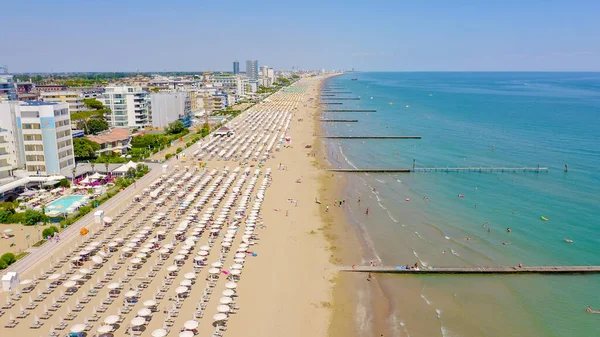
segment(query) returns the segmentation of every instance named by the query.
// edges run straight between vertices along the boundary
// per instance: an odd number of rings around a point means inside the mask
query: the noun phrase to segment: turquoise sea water
[[[550,168],[548,173],[431,173],[350,175],[347,191],[348,211],[367,248],[366,257],[387,265],[421,264],[427,266],[523,265],[600,265],[600,73],[358,73],[336,77],[326,82],[353,93],[337,95],[362,98],[358,101],[348,101],[328,108],[378,109],[373,113],[325,113],[325,117],[360,119],[358,123],[323,123],[328,135],[421,135],[422,140],[337,140],[329,142],[330,160],[338,167],[412,167],[414,159],[419,167],[534,167],[538,165]],[[600,309],[600,276],[527,276],[506,276],[382,277],[381,282],[392,306],[389,322],[398,336],[431,336],[433,332],[445,336],[600,336],[600,315],[585,314],[587,305]],[[370,207],[370,215],[365,215],[365,207]],[[570,167],[567,173],[563,171],[565,163]],[[566,243],[563,238],[570,238],[574,243]]]

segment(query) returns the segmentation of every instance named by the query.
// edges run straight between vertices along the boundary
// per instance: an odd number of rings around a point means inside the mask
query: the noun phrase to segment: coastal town
[[[246,62],[246,73],[242,73],[236,60],[231,73],[169,74],[0,74],[0,100],[2,163],[0,220],[2,224],[2,293],[6,297],[0,312],[3,327],[12,331],[35,331],[50,336],[116,335],[191,336],[196,334],[221,336],[227,331],[243,331],[260,313],[250,308],[261,292],[256,285],[269,275],[271,263],[283,264],[295,258],[302,264],[306,259],[293,250],[279,256],[281,240],[319,229],[319,209],[308,202],[313,189],[306,182],[318,179],[317,171],[310,173],[312,159],[302,154],[313,146],[313,124],[316,114],[316,97],[322,80],[330,76],[321,71],[276,71],[251,60]],[[311,303],[327,303],[331,297],[327,280],[296,296],[305,296],[305,310],[327,310],[311,307]],[[310,226],[291,231],[278,226],[298,218],[292,214],[309,211],[315,219]],[[325,238],[322,250],[310,253],[323,256],[312,268],[324,268],[328,263]],[[291,285],[303,277],[287,266],[273,272],[286,272]],[[262,291],[279,292],[282,297],[289,296],[285,282]],[[313,328],[324,332],[328,325],[325,318]],[[294,190],[293,205],[281,197]],[[295,167],[281,170],[281,162]],[[295,316],[285,315],[282,322]]]

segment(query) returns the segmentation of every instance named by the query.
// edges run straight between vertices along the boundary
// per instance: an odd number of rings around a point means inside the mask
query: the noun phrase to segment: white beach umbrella
[[[102,257],[101,259],[99,256],[94,256],[91,258],[94,263],[99,264],[103,263]]]
[[[97,332],[102,334],[111,332],[113,331],[113,327],[114,326],[106,324],[108,325],[100,325],[102,326],[98,327]]]
[[[227,282],[225,285],[226,288],[229,289],[235,289],[237,288],[237,284],[234,282]]]
[[[233,301],[234,300],[230,297],[222,297],[219,299],[219,303],[228,305],[229,303],[230,305]]]
[[[111,283],[106,287],[110,290],[114,290],[119,288],[120,287],[120,283],[116,282],[112,282],[114,283]]]
[[[33,281],[30,279],[26,279],[22,281],[18,284],[23,285],[27,285],[32,283]]]
[[[133,290],[129,290],[131,291],[127,291],[124,295],[125,297],[130,298],[138,296],[138,292]]]
[[[200,256],[205,256],[209,255],[209,252],[207,251],[199,251],[198,254]]]
[[[188,287],[192,285],[192,284],[191,280],[186,279],[181,281],[180,281],[179,285],[182,286],[186,286]]]
[[[242,253],[236,253],[234,257],[237,258],[245,258],[246,256],[246,254]]]
[[[168,272],[174,272],[178,270],[178,267],[174,265],[170,265],[172,266],[168,266],[167,269]]]
[[[109,325],[115,324],[120,320],[119,316],[115,315],[109,315],[104,319],[104,323],[107,324],[111,324]]]
[[[166,337],[168,333],[165,329],[157,329],[153,331],[151,336],[154,337]]]
[[[146,322],[146,320],[142,317],[137,317],[131,320],[131,325],[134,326],[141,326],[145,324]]]
[[[143,303],[144,306],[147,307],[152,307],[157,305],[157,302],[155,300],[151,299],[149,300],[145,300]]]
[[[225,289],[222,293],[223,296],[230,297],[234,295],[235,295],[235,291],[231,289]]]
[[[63,282],[63,287],[68,288],[74,287],[76,286],[76,282],[74,281],[68,281],[64,283]]]
[[[210,268],[208,271],[209,274],[215,275],[220,273],[220,270],[216,268]]]
[[[191,331],[188,330],[180,332],[178,336],[181,337],[194,337],[194,333]]]
[[[237,264],[233,264],[231,267],[231,269],[242,269],[243,267],[243,265],[239,264],[235,263]]]
[[[185,258],[185,256],[183,255],[176,255],[174,258],[174,260],[179,261],[184,260]]]
[[[50,275],[50,277],[49,275],[47,279],[50,280],[55,280],[61,277],[61,274],[55,273],[53,274]]]
[[[188,292],[188,287],[184,286],[180,286],[176,288],[175,291],[178,294],[182,294]]]
[[[228,316],[226,314],[220,313],[213,316],[213,318],[214,321],[222,321],[227,320]]]
[[[146,308],[142,308],[137,311],[137,316],[144,317],[151,316],[152,313],[150,309]]]
[[[184,323],[184,328],[188,330],[191,330],[196,329],[199,325],[198,321],[194,320],[189,320]]]
[[[80,333],[84,331],[85,331],[86,325],[84,324],[77,324],[73,326],[72,326],[70,330],[70,332],[75,333]]]
[[[191,272],[190,273],[186,273],[184,276],[185,279],[191,280],[196,278],[196,274]]]
[[[218,268],[222,268],[223,266],[224,265],[220,262],[219,261],[211,263],[211,267]]]

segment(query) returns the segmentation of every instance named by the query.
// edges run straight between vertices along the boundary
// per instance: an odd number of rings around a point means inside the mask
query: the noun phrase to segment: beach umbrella
[[[188,287],[192,285],[192,281],[188,279],[187,279],[180,281],[180,286],[186,286]]]
[[[194,333],[191,331],[188,330],[180,332],[178,336],[181,337],[194,337]]]
[[[223,296],[230,297],[234,295],[235,295],[235,291],[231,289],[227,289],[222,292],[222,294]]]
[[[186,273],[184,276],[185,279],[190,280],[194,279],[196,278],[196,274],[191,272],[190,273]]]
[[[222,268],[223,266],[223,264],[222,263],[217,261],[218,262],[213,262],[211,265],[211,267],[216,268]]]
[[[55,280],[61,277],[61,274],[55,273],[53,274],[52,274],[46,279],[51,280]]]
[[[86,325],[84,324],[77,324],[73,326],[72,326],[70,330],[70,332],[75,333],[83,333],[81,332],[85,331]]]
[[[76,274],[70,277],[71,282],[72,281],[78,281],[82,279],[83,277],[84,276],[80,274]]]
[[[220,313],[218,314],[217,314],[213,316],[213,320],[219,322],[217,321],[222,321],[227,320],[228,316],[226,314]]]
[[[219,303],[228,305],[229,303],[230,305],[233,301],[234,300],[230,297],[222,297],[219,299]]]
[[[113,331],[113,327],[114,326],[106,324],[108,325],[103,325],[99,327],[98,326],[97,332],[102,334],[104,333],[108,333]]]
[[[116,282],[112,282],[114,283],[111,283],[106,287],[110,290],[114,290],[119,288],[120,287],[120,283]]]
[[[208,271],[209,274],[213,274],[213,275],[221,273],[220,272],[220,270],[216,268],[210,268]]]
[[[115,324],[119,321],[120,317],[116,315],[109,315],[104,319],[104,323],[107,324]]]
[[[135,327],[136,326],[141,326],[145,324],[146,322],[146,320],[142,317],[137,317],[131,320],[131,325]]]
[[[187,292],[188,292],[188,287],[186,286],[180,286],[176,288],[175,291],[178,294],[183,294]]]
[[[151,299],[149,300],[147,300],[143,302],[143,305],[146,307],[152,307],[157,305],[157,302],[155,300]]]
[[[246,254],[242,253],[236,253],[234,257],[237,258],[245,258]]]
[[[229,271],[230,275],[237,276],[241,274],[241,270],[237,269],[234,269]]]
[[[74,281],[68,281],[64,283],[63,282],[63,287],[68,288],[70,288],[76,286],[76,282]]]
[[[183,255],[176,255],[174,258],[174,260],[179,261],[184,260],[185,258],[185,256]]]
[[[151,310],[146,308],[142,308],[137,311],[137,315],[141,317],[144,317],[151,316]]]
[[[200,256],[205,256],[209,255],[209,252],[207,251],[199,251],[198,254]]]
[[[229,289],[235,289],[237,288],[237,284],[234,282],[227,282],[225,285],[226,288]]]
[[[199,325],[198,321],[194,320],[189,320],[184,323],[184,328],[188,330],[192,330],[197,328]]]
[[[174,265],[170,265],[172,266],[168,266],[167,269],[168,272],[174,272],[178,270],[178,267]]]
[[[166,337],[168,333],[165,329],[157,329],[153,331],[151,335],[153,337]]]
[[[199,247],[200,250],[209,251],[211,247],[207,245],[203,245]]]
[[[99,256],[93,256],[91,259],[94,263],[99,264],[103,263],[102,257],[101,259]]]
[[[139,258],[132,258],[130,262],[135,265],[142,263],[142,260]]]
[[[133,290],[129,290],[131,291],[127,291],[124,295],[124,296],[129,298],[134,297],[136,297],[138,294],[138,292]]]
[[[30,279],[26,279],[22,281],[18,284],[23,285],[27,285],[32,283],[33,281]]]
[[[238,263],[234,264],[231,267],[231,269],[242,269],[243,267],[243,265],[241,264],[236,264]]]
[[[86,275],[84,274],[89,274],[92,272],[89,269],[85,268],[81,268],[80,270],[79,268],[79,273]]]

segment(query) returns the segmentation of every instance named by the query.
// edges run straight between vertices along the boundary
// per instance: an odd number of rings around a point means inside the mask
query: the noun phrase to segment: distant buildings
[[[273,68],[269,68],[268,66],[264,66],[260,68],[259,79],[259,85],[265,87],[272,87],[275,82],[275,74]]]
[[[57,102],[68,103],[70,113],[93,110],[87,107],[83,102],[84,96],[81,92],[73,91],[52,91],[50,92],[40,92],[40,99],[45,102]]]
[[[8,144],[4,147],[5,155],[11,155],[10,159],[6,158],[0,161],[0,165],[11,165],[15,169],[24,167],[29,174],[59,174],[61,170],[72,168],[75,162],[68,103],[53,103],[37,101],[22,102],[14,101],[0,103],[0,124],[5,131],[0,132],[3,140],[6,140]]]
[[[240,73],[239,66],[239,61],[234,61],[233,64],[233,73],[234,75],[238,75]]]
[[[17,92],[15,83],[12,75],[0,75],[0,102],[5,101],[13,100],[17,100]]]
[[[151,119],[148,108],[148,95],[140,86],[110,86],[104,88],[103,97],[103,102],[106,108],[110,108],[112,112],[103,114],[111,127],[132,128],[138,128],[151,125]]]
[[[187,92],[159,92],[150,94],[151,108],[151,113],[152,127],[159,128],[165,128],[171,123],[178,120],[182,121],[185,127],[191,127],[191,117],[192,119],[191,99]]]
[[[259,77],[259,73],[258,62],[257,60],[247,60],[246,63],[246,74],[250,81],[257,81]]]

